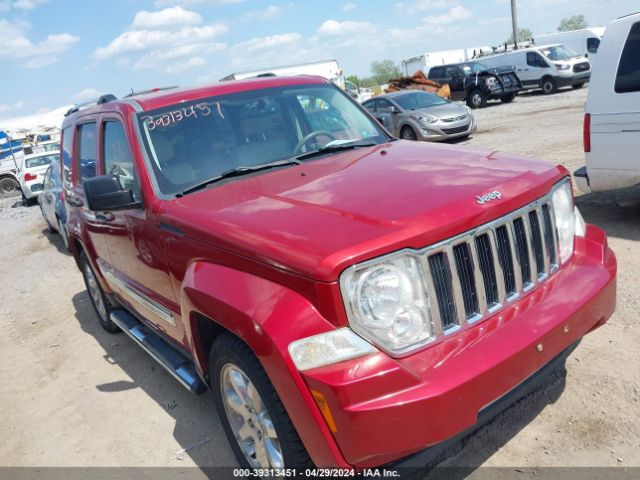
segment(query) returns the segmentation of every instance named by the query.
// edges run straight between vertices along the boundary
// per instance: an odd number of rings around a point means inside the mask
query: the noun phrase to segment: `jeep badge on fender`
[[[498,191],[493,191],[488,194],[480,196],[476,196],[478,205],[481,205],[488,202],[496,199],[500,199],[502,198],[502,194]]]

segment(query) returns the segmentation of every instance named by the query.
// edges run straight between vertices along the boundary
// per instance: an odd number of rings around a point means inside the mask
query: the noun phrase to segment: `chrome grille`
[[[469,323],[477,321],[502,308],[543,281],[558,269],[558,246],[551,196],[548,195],[528,206],[472,231],[426,249],[424,265],[427,283],[432,294],[432,313],[437,335],[450,333]]]

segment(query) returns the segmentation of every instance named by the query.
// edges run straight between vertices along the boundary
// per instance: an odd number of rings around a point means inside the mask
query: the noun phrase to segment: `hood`
[[[445,104],[418,109],[408,112],[412,115],[428,114],[443,119],[461,116],[469,113],[466,107],[456,103],[447,103]]]
[[[355,263],[403,248],[421,248],[481,225],[529,203],[549,191],[553,184],[567,174],[565,168],[546,162],[514,157],[495,152],[477,152],[456,147],[401,141],[344,152],[309,161],[302,165],[289,167],[245,177],[170,201],[163,205],[160,221],[169,223],[181,229],[185,235],[249,258],[320,281],[335,281],[342,270]],[[497,190],[502,194],[500,199],[478,205],[476,197]]]

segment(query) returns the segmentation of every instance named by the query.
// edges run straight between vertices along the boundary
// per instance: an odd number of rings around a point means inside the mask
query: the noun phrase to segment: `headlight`
[[[429,115],[420,115],[422,116],[417,116],[415,117],[418,122],[424,125],[429,125],[437,123],[439,119],[436,117]]]
[[[430,305],[423,280],[424,276],[418,258],[410,254],[398,253],[361,265],[357,265],[345,271],[340,278],[341,290],[351,328],[363,337],[389,353],[401,354],[425,344],[434,339],[433,323],[430,314]]]
[[[556,68],[560,71],[568,70],[572,67],[570,65],[566,64],[555,64]]]
[[[573,196],[570,182],[567,181],[556,188],[552,195],[552,200],[558,236],[558,242],[560,262],[565,263],[570,257],[573,251],[576,220],[574,214]]]

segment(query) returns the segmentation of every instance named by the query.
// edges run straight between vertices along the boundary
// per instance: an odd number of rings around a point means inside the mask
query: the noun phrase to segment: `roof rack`
[[[94,100],[79,104],[77,104],[72,107],[65,113],[65,117],[70,115],[81,110],[89,107],[95,105],[101,105],[112,101],[117,100],[117,97],[112,94],[106,94],[101,96],[96,100]]]
[[[124,98],[127,98],[135,96],[159,92],[178,88],[180,87],[176,85],[174,86],[162,87],[158,87],[150,89],[138,91],[133,91],[133,89],[132,88],[131,93],[127,94]]]

